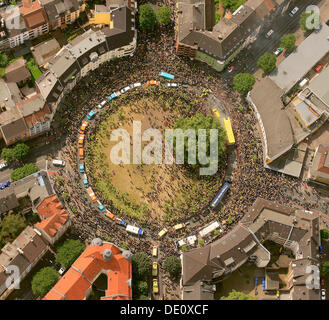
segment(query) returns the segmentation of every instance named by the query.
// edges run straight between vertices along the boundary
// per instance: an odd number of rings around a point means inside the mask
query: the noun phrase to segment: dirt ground
[[[109,164],[107,171],[109,179],[116,190],[126,194],[140,204],[146,204],[151,213],[151,217],[155,219],[162,219],[165,213],[165,203],[176,198],[182,199],[180,184],[191,185],[197,185],[198,181],[186,175],[183,168],[174,165],[158,164],[160,165],[114,164],[111,160],[111,150],[118,142],[109,140],[110,135],[108,133],[102,141],[102,147],[101,151],[106,157],[105,163]],[[117,127],[127,130],[132,138],[133,130],[133,121],[141,121],[142,128],[141,129],[142,134],[147,128],[155,128],[161,131],[166,128],[172,128],[174,121],[180,116],[171,112],[162,110],[159,106],[156,101],[143,98],[137,102],[137,105],[121,106],[119,110],[123,110],[121,116],[119,111],[114,115],[109,117],[106,121],[107,130],[111,131],[114,127],[113,124],[118,123]],[[133,146],[131,137],[130,150],[130,158],[132,164],[133,156]],[[142,150],[148,143],[150,142],[142,142]],[[119,157],[123,153],[119,151]],[[164,157],[164,147],[163,149],[163,159]]]

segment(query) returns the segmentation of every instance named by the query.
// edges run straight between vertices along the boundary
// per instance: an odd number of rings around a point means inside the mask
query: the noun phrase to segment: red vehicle
[[[325,285],[325,279],[323,278],[321,278],[321,286],[324,287]]]
[[[316,66],[314,70],[317,72],[319,72],[323,69],[323,65],[320,64]]]

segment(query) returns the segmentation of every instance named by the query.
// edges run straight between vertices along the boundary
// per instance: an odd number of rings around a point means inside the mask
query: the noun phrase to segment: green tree
[[[329,230],[327,229],[322,229],[321,231],[320,229],[321,238],[324,239],[329,239]]]
[[[1,154],[1,156],[4,160],[8,162],[8,163],[13,161],[14,159],[13,152],[12,148],[3,148]]]
[[[239,292],[233,289],[227,297],[221,297],[220,300],[259,300],[259,298],[258,297],[254,297],[250,295],[246,294],[242,292]]]
[[[228,8],[232,13],[238,9],[239,7],[245,3],[245,0],[220,0],[222,5],[224,8]]]
[[[256,80],[255,80],[254,76],[248,73],[240,73],[236,75],[233,80],[233,89],[241,94],[246,95],[252,88],[255,83]]]
[[[9,60],[6,54],[1,52],[0,53],[0,67],[5,68],[8,64]]]
[[[281,39],[281,46],[289,51],[293,51],[296,47],[296,36],[293,34],[285,34]]]
[[[139,7],[139,23],[142,30],[151,30],[154,28],[156,20],[156,16],[153,9],[152,9],[150,5],[146,4],[144,4]]]
[[[329,273],[329,261],[326,261],[322,263],[321,266],[321,272],[323,276],[327,276]]]
[[[143,252],[139,252],[135,254],[134,253],[132,260],[132,268],[133,272],[137,279],[147,279],[151,271],[151,261],[147,254]]]
[[[181,272],[181,262],[179,258],[175,256],[170,256],[166,258],[164,262],[164,270],[169,273],[171,277],[176,278],[180,276]]]
[[[85,245],[78,240],[68,239],[58,248],[56,256],[56,263],[59,263],[62,267],[66,268],[66,269],[70,267],[73,263],[80,255],[84,250],[85,249]]]
[[[29,151],[30,151],[30,147],[24,143],[17,143],[12,150],[13,151],[13,155],[17,160],[21,160],[28,155]]]
[[[22,167],[16,169],[12,171],[11,175],[11,179],[12,181],[16,181],[21,179],[36,172],[40,171],[40,168],[35,165],[36,164],[30,163],[28,164],[26,164]]]
[[[184,163],[188,163],[189,152],[189,148],[195,149],[197,154],[201,148],[204,150],[206,155],[210,155],[210,146],[213,146],[215,141],[216,137],[210,135],[210,129],[217,129],[218,135],[218,161],[224,159],[225,155],[226,145],[226,135],[225,131],[221,126],[220,122],[210,115],[205,116],[199,112],[195,116],[188,118],[179,118],[176,122],[174,128],[177,129],[181,129],[184,131],[193,129],[196,135],[196,140],[190,141],[186,136],[184,139]],[[206,129],[206,144],[204,145],[199,144],[199,129]],[[193,168],[206,167],[210,164],[205,165],[200,163],[198,157],[196,157],[196,164],[190,164]],[[177,140],[174,136],[174,145],[176,154],[179,158],[183,157],[176,144]],[[196,145],[192,145],[195,141]]]
[[[39,296],[43,296],[55,285],[59,278],[59,275],[57,271],[52,267],[46,267],[41,269],[38,273],[36,273],[32,280],[31,284],[32,286],[32,290],[34,294]]]
[[[9,241],[14,239],[25,229],[26,225],[26,224],[25,220],[23,216],[19,214],[9,214],[4,216],[3,220],[1,222],[0,234],[1,238],[6,239]]]
[[[148,293],[148,285],[146,281],[137,281],[136,285],[136,289],[138,293],[138,295],[147,295]]]
[[[269,73],[273,71],[276,67],[276,57],[274,54],[270,53],[265,53],[265,54],[261,56],[258,60],[257,64],[265,73]]]
[[[170,8],[166,6],[163,6],[159,8],[156,13],[156,18],[158,22],[162,25],[168,25],[170,23],[171,17],[171,10]]]
[[[147,296],[145,295],[140,295],[138,299],[139,300],[149,300]]]

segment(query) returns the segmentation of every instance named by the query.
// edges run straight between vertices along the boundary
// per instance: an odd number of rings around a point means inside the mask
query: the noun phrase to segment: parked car
[[[63,275],[66,269],[63,267],[61,267],[58,272],[60,275]]]
[[[7,167],[8,167],[8,163],[7,162],[4,162],[0,163],[0,170],[2,170]]]
[[[326,300],[326,289],[321,289],[321,300]]]
[[[318,65],[313,69],[317,72],[320,72],[323,68],[323,66],[324,65],[320,64]]]
[[[325,285],[325,279],[323,278],[321,278],[321,286],[324,287]]]
[[[219,118],[220,118],[220,114],[218,110],[215,108],[212,109],[212,110],[216,117]]]
[[[274,30],[272,29],[268,31],[265,37],[268,38],[274,33]]]
[[[123,94],[130,90],[132,88],[129,86],[126,87],[120,90],[121,93]]]
[[[155,293],[155,294],[159,292],[158,283],[157,279],[153,279],[153,293]]]
[[[94,110],[92,110],[88,113],[87,118],[89,120],[91,120],[95,115],[96,114]]]
[[[319,253],[322,254],[324,253],[323,247],[321,244],[319,247]]]
[[[156,261],[154,261],[152,265],[152,276],[155,277],[157,276],[158,272],[158,265]]]
[[[176,83],[167,83],[167,86],[170,87],[177,87],[180,86]]]
[[[97,108],[101,109],[106,105],[107,101],[105,100],[103,101],[99,104],[98,103]]]
[[[79,169],[80,169],[80,173],[85,173],[84,165],[82,164],[80,164]]]
[[[149,80],[151,81],[147,81],[147,86],[159,86],[160,85],[160,81],[156,80]]]
[[[10,181],[6,181],[6,182],[0,184],[0,189],[5,189],[5,188],[10,186],[11,182],[10,184]]]
[[[54,159],[52,162],[54,166],[58,166],[65,167],[66,164],[64,160],[62,160]]]
[[[274,50],[274,55],[277,56],[279,56],[283,51],[283,49],[282,48],[278,48],[275,52]]]
[[[99,205],[101,206],[98,206],[98,209],[102,212],[104,213],[106,210],[104,206],[103,205]]]
[[[88,188],[89,186],[88,180],[87,179],[83,179],[83,183],[85,188]]]
[[[290,17],[292,17],[298,12],[299,8],[297,7],[295,7],[289,14]]]
[[[230,66],[228,72],[230,73],[235,69],[234,66]]]
[[[115,93],[112,93],[108,98],[110,101],[116,98],[117,97]]]
[[[141,84],[139,81],[138,83],[135,83],[131,86],[134,88],[142,86],[141,85]]]
[[[153,246],[152,251],[152,255],[153,257],[157,257],[157,247],[155,246]]]

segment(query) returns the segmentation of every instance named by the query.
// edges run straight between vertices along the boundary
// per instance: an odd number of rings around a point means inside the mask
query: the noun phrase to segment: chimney
[[[32,7],[32,0],[23,0],[23,7],[30,8]]]

